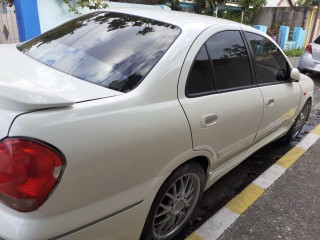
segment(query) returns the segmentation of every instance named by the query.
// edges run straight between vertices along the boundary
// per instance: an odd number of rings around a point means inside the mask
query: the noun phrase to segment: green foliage
[[[294,49],[290,50],[284,50],[284,53],[289,57],[299,57],[303,54],[304,50],[302,49]]]
[[[247,24],[251,24],[251,22],[253,18],[256,11],[260,8],[266,5],[267,1],[265,0],[239,0],[238,3],[244,12],[244,16],[243,23]]]
[[[250,24],[253,17],[255,13],[259,8],[264,6],[266,4],[266,0],[238,0],[237,2],[239,6],[240,7],[241,7],[244,12],[244,16],[243,23]],[[195,7],[194,9],[196,13],[199,13],[213,16],[214,11],[216,10],[218,6],[224,5],[228,1],[226,0],[194,0],[195,2]],[[228,12],[223,11],[225,12],[220,12],[218,13],[218,17],[220,17],[231,20],[240,22],[241,20],[241,11],[226,11]]]
[[[214,10],[219,6],[217,5],[223,5],[228,1],[224,0],[204,0],[205,4],[205,12],[210,13],[206,15],[213,15]]]
[[[308,6],[317,6],[318,4],[318,0],[296,0],[296,2],[295,2],[297,6],[305,7]]]
[[[202,14],[206,8],[205,0],[194,0],[195,4],[194,8],[194,12],[197,13]]]
[[[63,0],[64,3],[69,7],[69,11],[78,14],[80,14],[78,10],[78,7],[85,8],[85,7],[90,9],[91,10],[97,10],[106,8],[109,6],[105,3],[101,3],[103,2],[100,0]]]
[[[242,10],[246,11],[251,10],[254,12],[255,11],[259,8],[264,6],[267,2],[266,0],[239,0],[238,2],[239,6],[243,9]]]
[[[241,22],[241,12],[239,11],[222,11],[218,13],[218,17],[230,20],[232,21]]]
[[[171,10],[178,11],[182,11],[182,8],[180,7],[179,0],[172,0],[171,3],[170,8],[171,6]]]

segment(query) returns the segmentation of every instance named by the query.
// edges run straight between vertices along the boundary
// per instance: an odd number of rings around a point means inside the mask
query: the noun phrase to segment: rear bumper
[[[313,59],[311,55],[308,53],[304,53],[301,57],[299,61],[299,62],[298,68],[301,70],[305,70],[315,72],[320,72],[320,61],[318,60]]]
[[[143,214],[145,207],[144,203],[140,202],[135,205],[111,215],[106,216],[105,218],[94,221],[87,224],[61,234],[62,229],[64,229],[64,225],[68,225],[67,223],[69,219],[61,220],[59,224],[54,224],[52,218],[43,216],[31,219],[25,219],[24,223],[20,222],[16,228],[16,232],[9,231],[5,232],[1,226],[1,235],[0,240],[56,240],[60,239],[67,240],[82,240],[95,239],[93,240],[112,239],[116,240],[125,239],[139,239],[144,222],[144,215]],[[79,216],[79,218],[85,218],[85,216]],[[2,218],[5,222],[6,217]]]
[[[83,206],[69,211],[54,215],[48,216],[39,210],[28,213],[23,213],[17,212],[1,204],[0,205],[0,240],[54,240],[58,239],[69,240],[100,240],[110,239],[114,240],[127,239],[139,239],[147,215],[155,195],[167,176],[163,176],[156,178],[138,186],[92,204]],[[132,203],[130,205],[126,204],[129,199]]]
[[[110,239],[114,240],[129,239],[139,239],[144,223],[144,218],[145,206],[143,202],[136,205],[125,211],[116,214],[112,216],[106,216],[106,219],[100,220],[95,221],[72,231],[49,239],[50,240],[55,240],[59,239],[64,240],[83,240],[88,239],[101,240]]]

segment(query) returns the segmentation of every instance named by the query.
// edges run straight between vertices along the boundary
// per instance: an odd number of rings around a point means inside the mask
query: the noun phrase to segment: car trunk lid
[[[69,106],[75,103],[97,99],[111,97],[123,94],[123,93],[102,87],[65,74],[36,61],[20,52],[13,43],[8,45],[0,45],[0,53],[2,57],[0,59],[0,109],[5,109],[17,111],[27,111],[46,108]]]

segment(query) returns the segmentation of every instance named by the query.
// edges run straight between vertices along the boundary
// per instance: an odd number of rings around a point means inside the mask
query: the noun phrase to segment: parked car
[[[320,72],[320,36],[318,36],[313,42],[307,45],[305,51],[300,58],[298,66],[298,68],[302,73],[313,72]]]
[[[202,192],[242,161],[263,146],[281,137],[289,141],[298,135],[308,116],[312,104],[313,92],[313,80],[296,70],[269,36],[250,27],[233,22],[195,14],[136,9],[133,15],[132,10],[102,11],[81,16],[20,45],[1,45],[0,116],[0,216],[0,238],[25,240],[50,239],[173,239],[189,220],[201,197]]]

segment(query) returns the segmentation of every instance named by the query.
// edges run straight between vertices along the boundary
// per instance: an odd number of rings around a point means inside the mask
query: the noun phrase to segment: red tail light
[[[18,138],[8,138],[0,141],[0,201],[12,208],[21,212],[27,212],[36,210],[48,197],[51,192],[58,182],[58,178],[61,173],[64,162],[62,156],[54,149],[44,144],[37,141]]]
[[[312,44],[311,46],[310,44],[306,46],[306,51],[310,54],[312,54]]]

